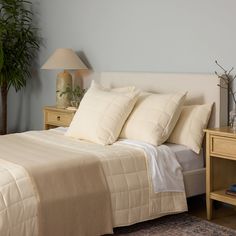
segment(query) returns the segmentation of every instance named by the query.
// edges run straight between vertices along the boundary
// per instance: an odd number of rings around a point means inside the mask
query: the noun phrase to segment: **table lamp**
[[[42,67],[41,69],[48,69],[52,70],[55,69],[63,69],[64,71],[58,74],[57,78],[56,89],[56,106],[59,108],[65,108],[69,106],[70,106],[70,101],[68,95],[66,94],[61,95],[62,92],[66,90],[67,86],[68,87],[72,88],[72,77],[68,70],[75,70],[88,69],[85,65],[72,49],[62,48],[60,48],[55,51]]]

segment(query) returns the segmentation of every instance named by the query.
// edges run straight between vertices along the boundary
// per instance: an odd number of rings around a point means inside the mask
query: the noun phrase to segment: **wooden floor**
[[[215,201],[214,204],[213,214],[213,218],[211,221],[217,224],[231,228],[236,230],[236,207],[220,203]],[[205,200],[205,196],[197,196],[199,197],[195,197],[188,199],[189,212],[190,214],[201,218],[206,219],[206,211]]]

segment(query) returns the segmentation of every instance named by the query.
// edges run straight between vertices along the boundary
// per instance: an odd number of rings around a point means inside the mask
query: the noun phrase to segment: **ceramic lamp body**
[[[70,73],[66,71],[59,73],[57,77],[56,90],[57,88],[56,105],[59,108],[68,108],[66,107],[70,106],[70,99],[68,95],[69,94],[65,94],[61,95],[62,92],[66,91],[66,88],[72,88],[72,77]]]

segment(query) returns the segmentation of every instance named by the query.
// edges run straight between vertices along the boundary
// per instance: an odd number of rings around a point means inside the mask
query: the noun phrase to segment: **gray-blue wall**
[[[34,65],[33,79],[24,90],[16,95],[12,90],[9,95],[9,122],[10,130],[42,129],[43,120],[42,107],[46,105],[55,104],[55,87],[56,71],[42,71],[38,69],[57,47],[68,47],[82,53],[87,59],[94,71],[131,71],[166,72],[212,73],[216,68],[213,60],[218,59],[225,67],[236,66],[236,0],[200,0],[196,1],[188,0],[100,0],[34,0],[38,20],[44,42],[40,52],[38,65]]]

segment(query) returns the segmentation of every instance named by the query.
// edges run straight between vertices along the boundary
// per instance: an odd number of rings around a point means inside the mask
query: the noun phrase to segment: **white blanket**
[[[183,179],[182,169],[176,158],[175,154],[167,145],[155,146],[144,142],[133,140],[123,139],[115,143],[115,145],[127,145],[139,148],[139,149],[143,149],[148,159],[152,182],[155,193],[164,192],[184,192],[185,190]]]

